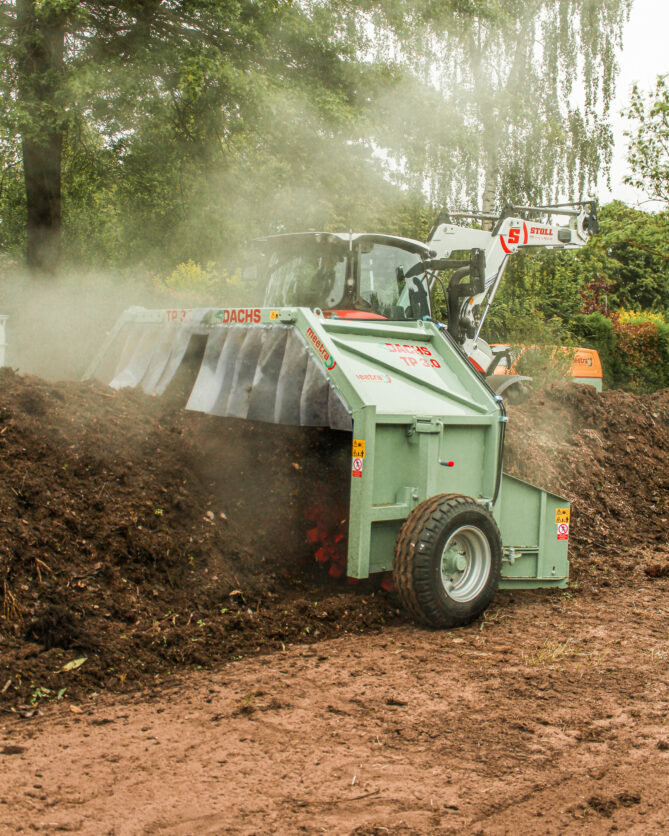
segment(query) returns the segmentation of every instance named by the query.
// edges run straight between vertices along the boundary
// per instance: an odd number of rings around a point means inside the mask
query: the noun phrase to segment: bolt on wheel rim
[[[462,526],[451,534],[444,547],[441,559],[441,580],[446,593],[453,601],[464,602],[472,600],[484,589],[488,579],[492,563],[490,543],[484,533],[476,526]]]

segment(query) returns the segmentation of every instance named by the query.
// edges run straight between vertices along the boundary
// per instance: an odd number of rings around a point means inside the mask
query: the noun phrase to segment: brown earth
[[[258,426],[183,413],[172,403],[94,385],[52,384],[1,370],[0,383],[0,717],[0,829],[122,833],[218,833],[319,832],[369,834],[566,832],[666,832],[669,822],[664,796],[669,775],[667,644],[669,637],[669,391],[645,397],[566,386],[544,390],[510,412],[506,468],[572,500],[572,587],[565,592],[501,593],[480,622],[455,632],[429,632],[406,624],[377,582],[349,587],[316,564],[305,532],[315,521],[332,536],[341,530],[350,452],[346,435]]]
[[[572,503],[570,554],[572,578],[581,583],[588,577],[597,582],[619,582],[631,574],[669,572],[669,389],[646,396],[636,396],[620,391],[599,393],[587,386],[563,385],[540,391],[524,404],[510,408],[509,429],[505,451],[505,467],[512,473],[566,496]]]
[[[97,384],[49,383],[0,370],[0,627],[0,701],[29,714],[38,701],[55,698],[65,687],[68,699],[109,688],[122,691],[181,667],[203,667],[222,659],[283,648],[289,640],[310,642],[345,632],[368,631],[396,617],[396,608],[369,583],[351,587],[334,581],[314,563],[314,549],[304,535],[314,524],[305,518],[314,505],[323,506],[319,523],[337,527],[324,506],[340,508],[347,480],[348,446],[345,434],[254,425],[187,413],[167,403],[129,391],[118,393]],[[87,657],[76,677],[63,665]]]
[[[132,695],[103,695],[69,704],[42,705],[42,714],[27,720],[0,720],[0,833],[71,831],[84,834],[349,834],[359,836],[417,836],[421,834],[632,834],[660,836],[669,830],[668,579],[639,584],[555,594],[500,595],[481,622],[456,631],[429,631],[398,623],[375,633],[351,635],[226,664],[217,670],[183,673]]]

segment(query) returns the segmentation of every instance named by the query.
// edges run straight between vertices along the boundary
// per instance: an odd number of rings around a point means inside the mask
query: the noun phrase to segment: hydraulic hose
[[[500,491],[503,468],[503,460],[507,415],[506,408],[502,397],[496,394],[495,399],[501,412],[500,419],[501,427],[499,445],[497,470],[495,486],[492,502],[494,507]]]
[[[453,337],[456,342],[459,342],[460,333],[459,318],[459,302],[458,285],[461,279],[469,274],[469,266],[456,269],[449,281],[448,292],[448,328],[449,334]]]

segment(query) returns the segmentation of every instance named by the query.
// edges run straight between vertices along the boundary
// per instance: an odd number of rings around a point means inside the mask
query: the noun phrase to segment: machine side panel
[[[504,549],[501,588],[510,588],[566,586],[568,579],[568,547],[570,504],[568,500],[504,473],[499,500],[495,507],[495,514],[500,528]]]

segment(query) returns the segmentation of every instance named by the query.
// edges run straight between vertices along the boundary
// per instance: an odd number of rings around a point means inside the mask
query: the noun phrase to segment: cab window
[[[320,248],[305,246],[301,241],[299,246],[287,247],[280,247],[270,255],[267,265],[267,288],[264,304],[268,306],[301,306],[310,307],[335,305],[342,299],[346,272],[346,255],[338,248]]]
[[[411,313],[405,309],[409,304],[408,294],[405,290],[406,283],[405,274],[421,260],[418,254],[394,246],[376,243],[361,247],[359,255],[359,293],[361,298],[370,305],[372,311],[389,318],[398,319],[411,318]],[[410,279],[408,283],[415,285],[415,279]],[[402,311],[397,310],[401,307]]]

